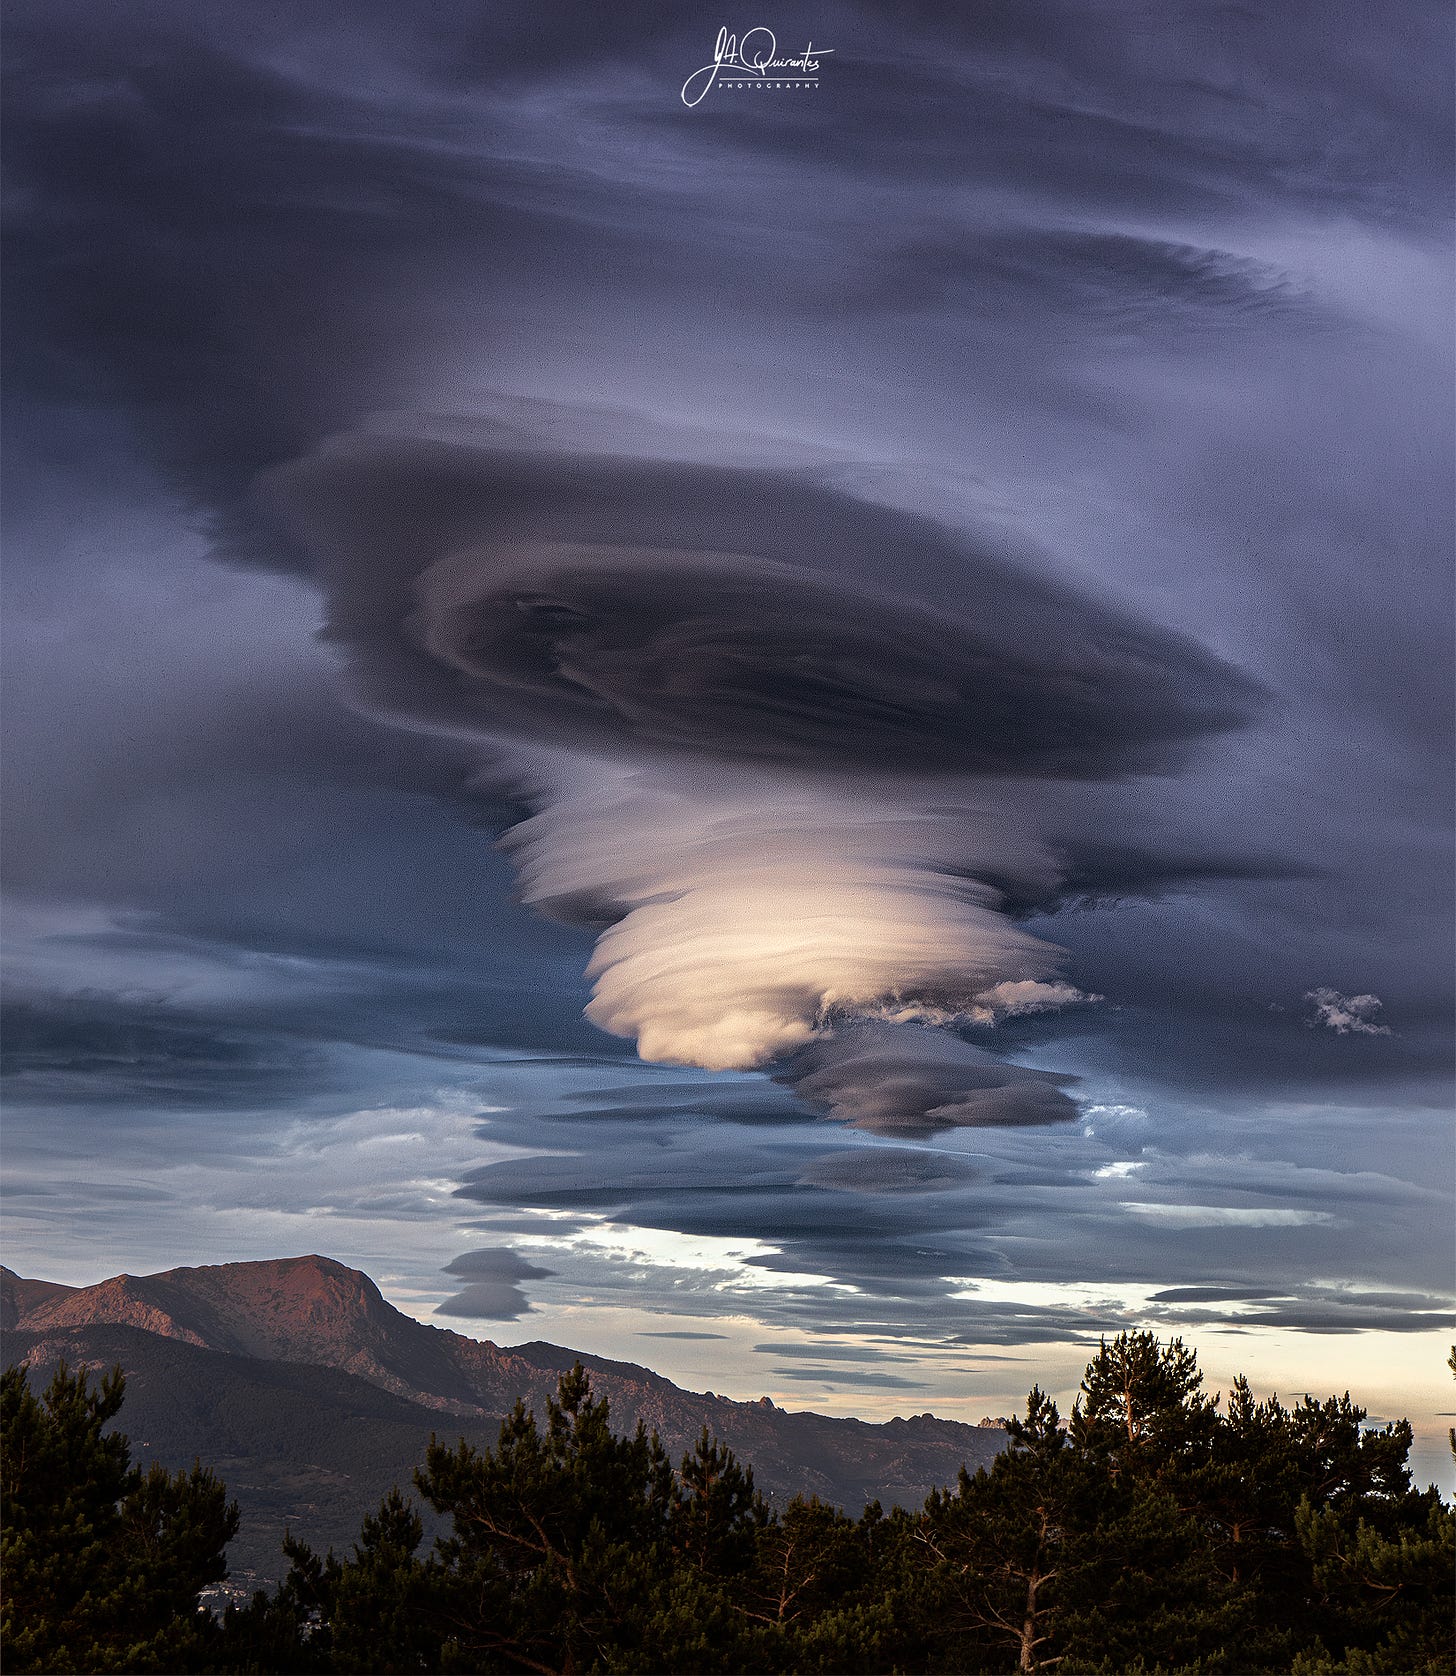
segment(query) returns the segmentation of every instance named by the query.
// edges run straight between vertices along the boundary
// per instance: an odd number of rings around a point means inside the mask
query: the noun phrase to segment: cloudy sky
[[[1099,1333],[1145,1324],[1194,1341],[1216,1385],[1243,1368],[1266,1390],[1352,1390],[1377,1413],[1411,1412],[1435,1475],[1451,1317],[1451,38],[1442,4],[816,6],[731,18],[690,5],[16,3],[7,39],[6,683],[7,1261],[56,1280],[317,1250],[368,1269],[402,1308],[506,1343],[539,1337],[654,1365],[686,1384],[843,1413],[1005,1413],[1034,1379],[1067,1392]],[[725,22],[750,66],[710,71]]]

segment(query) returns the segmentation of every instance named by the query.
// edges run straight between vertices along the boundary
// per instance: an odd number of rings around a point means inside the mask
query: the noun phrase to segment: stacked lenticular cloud
[[[361,700],[393,721],[478,742],[482,775],[523,786],[533,813],[505,836],[528,903],[597,932],[588,1018],[635,1043],[643,1058],[720,1070],[772,1069],[819,1111],[881,1131],[1058,1119],[1077,1109],[1055,1077],[1010,1065],[961,1039],[958,1030],[1093,999],[1064,977],[1062,952],[1012,919],[1006,903],[1055,893],[1063,863],[1037,825],[1035,788],[1174,771],[1198,739],[1243,723],[1256,695],[1249,681],[1184,638],[1113,611],[950,529],[783,474],[634,459],[581,458],[374,436],[344,439],[271,475],[265,491],[327,590],[329,636],[346,651]]]

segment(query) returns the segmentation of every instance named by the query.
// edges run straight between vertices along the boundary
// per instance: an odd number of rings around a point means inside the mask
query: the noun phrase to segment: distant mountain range
[[[418,1322],[390,1306],[368,1276],[322,1256],[177,1269],[142,1277],[123,1274],[80,1289],[0,1271],[0,1321],[5,1365],[23,1361],[42,1371],[59,1360],[102,1369],[120,1363],[128,1375],[127,1400],[117,1425],[132,1438],[134,1459],[182,1467],[198,1456],[222,1476],[243,1509],[243,1529],[230,1551],[233,1572],[275,1579],[280,1573],[279,1541],[285,1526],[316,1545],[346,1546],[385,1489],[408,1482],[432,1432],[493,1445],[501,1418],[520,1396],[541,1416],[562,1372],[580,1359],[621,1430],[643,1421],[677,1458],[708,1428],[754,1468],[756,1485],[776,1502],[804,1492],[857,1512],[869,1499],[915,1508],[933,1488],[953,1481],[963,1462],[973,1471],[1005,1446],[1004,1432],[923,1415],[876,1424],[685,1391],[650,1370],[539,1342],[507,1348]]]

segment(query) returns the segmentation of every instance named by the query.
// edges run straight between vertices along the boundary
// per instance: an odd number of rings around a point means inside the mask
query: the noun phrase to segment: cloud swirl
[[[604,1030],[634,1039],[643,1058],[730,1071],[775,1066],[818,1111],[870,1127],[917,1129],[1070,1117],[1076,1107],[1050,1078],[1014,1073],[959,1041],[938,1042],[922,1026],[964,1030],[1095,998],[1066,979],[1062,950],[1012,921],[1008,903],[1055,897],[1067,865],[1018,808],[1017,787],[1173,773],[1199,740],[1247,721],[1259,697],[1254,683],[1188,640],[1065,587],[994,544],[784,473],[374,437],[344,438],[268,477],[264,495],[313,560],[328,597],[328,636],[345,650],[363,699],[395,722],[478,742],[487,778],[506,764],[535,812],[505,836],[527,902],[598,932],[587,1016]],[[902,1030],[876,1053],[842,1027],[857,1020]]]

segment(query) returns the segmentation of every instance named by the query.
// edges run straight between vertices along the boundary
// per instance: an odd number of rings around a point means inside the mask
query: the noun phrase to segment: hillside
[[[120,1363],[128,1375],[126,1402],[116,1426],[131,1438],[134,1462],[186,1469],[198,1457],[221,1476],[243,1513],[239,1534],[228,1549],[233,1579],[280,1579],[282,1537],[286,1529],[318,1546],[345,1548],[357,1535],[361,1516],[394,1484],[406,1485],[442,1415],[438,1410],[407,1402],[354,1375],[327,1368],[238,1357],[131,1327],[104,1325],[3,1335],[4,1365],[25,1361],[46,1370],[62,1357],[70,1364],[104,1368]],[[499,1426],[494,1416],[446,1420],[450,1436],[464,1435],[477,1446],[493,1443]]]
[[[137,1456],[183,1465],[198,1455],[218,1469],[243,1505],[250,1533],[235,1551],[235,1568],[265,1571],[283,1521],[311,1540],[341,1542],[388,1484],[407,1481],[431,1431],[493,1442],[499,1419],[519,1396],[540,1413],[560,1374],[580,1358],[622,1429],[643,1421],[677,1455],[689,1448],[705,1425],[753,1465],[759,1487],[777,1501],[808,1492],[857,1512],[868,1499],[917,1507],[929,1490],[992,1458],[1005,1442],[1002,1432],[924,1416],[874,1424],[685,1391],[650,1370],[541,1342],[507,1348],[418,1322],[390,1306],[368,1276],[318,1255],[288,1259],[176,1269],[149,1276],[118,1275],[91,1287],[69,1288],[0,1271],[0,1309],[7,1324],[5,1359],[49,1366],[59,1358],[100,1368],[119,1361],[131,1380],[121,1425],[139,1444]]]
[[[0,1266],[0,1330],[9,1331],[19,1326],[21,1320],[46,1304],[60,1299],[78,1289],[57,1283],[24,1278]]]

